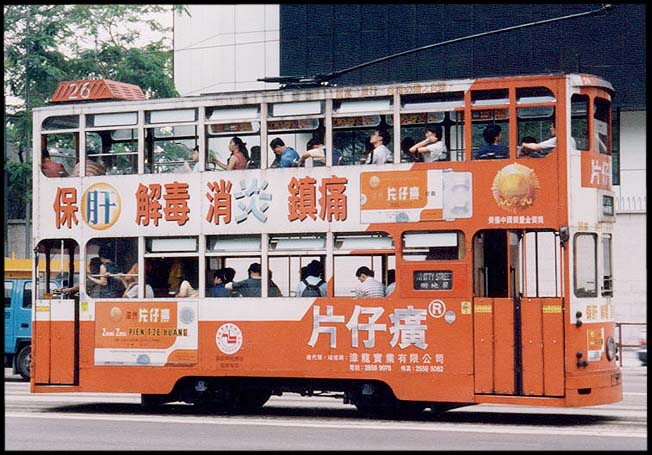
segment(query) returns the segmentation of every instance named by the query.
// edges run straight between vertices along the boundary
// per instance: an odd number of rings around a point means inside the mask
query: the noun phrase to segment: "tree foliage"
[[[157,19],[164,13],[188,13],[186,7],[178,5],[102,4],[53,5],[35,4],[14,5],[4,5],[4,92],[6,99],[21,99],[22,103],[5,103],[5,135],[8,128],[13,131],[6,143],[26,151],[31,150],[31,112],[33,108],[45,105],[61,80],[110,79],[140,86],[148,98],[178,97],[173,81],[171,29],[163,26]],[[28,184],[23,178],[9,178],[12,185]],[[147,39],[144,32],[151,32],[161,36],[159,40]],[[18,157],[21,162],[26,158],[22,154]],[[23,187],[24,195],[31,190]]]

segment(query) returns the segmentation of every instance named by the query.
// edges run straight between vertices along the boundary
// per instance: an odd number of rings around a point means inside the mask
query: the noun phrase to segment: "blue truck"
[[[5,337],[4,341],[5,349],[5,367],[12,367],[14,374],[19,374],[24,380],[29,380],[30,376],[31,338],[32,283],[31,278],[5,278]]]

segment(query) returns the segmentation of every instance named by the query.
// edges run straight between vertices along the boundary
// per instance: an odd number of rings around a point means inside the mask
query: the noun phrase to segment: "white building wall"
[[[614,187],[616,198],[616,220],[614,234],[614,301],[616,309],[616,321],[622,322],[646,323],[647,293],[646,201],[646,112],[638,111],[636,112],[621,112],[620,175],[620,185]],[[634,344],[638,342],[640,326],[623,326],[623,344]]]
[[[279,85],[259,82],[257,78],[279,76],[280,57],[279,36],[279,5],[231,4],[233,5],[187,5],[191,15],[175,15],[174,24],[174,76],[176,87],[181,96],[193,96],[207,93],[269,89],[276,89]]]

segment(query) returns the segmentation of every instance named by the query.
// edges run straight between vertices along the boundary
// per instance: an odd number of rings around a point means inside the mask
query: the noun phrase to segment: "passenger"
[[[99,159],[95,160],[95,159],[88,157],[86,164],[85,176],[97,176],[106,174],[106,168]],[[72,176],[80,176],[80,162],[77,162],[73,168]]]
[[[52,161],[48,150],[44,149],[42,152],[42,157],[41,168],[44,175],[48,177],[66,177],[69,175],[62,164],[57,162]]]
[[[548,139],[537,144],[535,139],[533,142],[526,142],[523,139],[521,146],[521,154],[525,156],[536,157],[543,157],[550,153],[556,146],[557,141],[556,134],[555,124],[554,123],[550,125],[550,131],[551,137]],[[574,139],[573,142],[574,145]]]
[[[401,142],[401,162],[413,162],[422,161],[422,155],[411,152],[411,148],[415,145],[415,141],[410,137],[405,137]]]
[[[322,297],[326,296],[327,288],[327,283],[322,279],[323,267],[320,261],[312,260],[305,268],[305,276],[302,276],[301,280],[298,285],[296,292],[296,297]]]
[[[290,167],[297,166],[300,159],[299,155],[292,147],[286,146],[282,139],[277,137],[271,141],[270,146],[271,150],[276,154],[276,158],[271,167],[285,168]]]
[[[183,298],[189,297],[192,298],[199,296],[198,288],[195,277],[190,274],[185,274],[182,279],[180,284],[178,294],[177,292],[176,297]]]
[[[268,269],[268,296],[271,297],[283,297],[283,295],[280,289],[272,279],[272,271]]]
[[[374,131],[369,140],[369,141],[374,148],[366,159],[365,164],[384,164],[389,162],[393,162],[393,158],[392,153],[386,145],[390,142],[391,138],[389,132],[385,129],[379,129],[374,130]]]
[[[538,155],[540,153],[527,148],[524,148],[523,145],[537,144],[537,139],[531,136],[526,136],[521,139],[522,146],[519,149],[518,157],[522,157],[526,156],[533,157],[539,157],[544,155]]]
[[[388,284],[385,290],[385,296],[388,296],[394,291],[395,287],[395,269],[389,269],[387,273],[387,278]]]
[[[236,291],[244,297],[261,297],[261,284],[262,280],[261,273],[261,267],[259,263],[251,263],[248,269],[248,278],[244,280],[236,282],[232,282],[225,284],[225,289]]]
[[[385,297],[385,288],[382,283],[374,279],[374,272],[365,266],[360,266],[356,272],[356,276],[361,283],[355,292],[357,297]]]
[[[127,273],[126,275],[120,274],[118,277],[122,282],[125,287],[125,290],[122,296],[124,298],[138,298],[138,263],[134,263]],[[150,285],[146,283],[145,286],[145,298],[154,298],[154,293],[153,289]]]
[[[500,143],[501,139],[501,134],[502,128],[496,124],[490,124],[484,129],[483,134],[486,143],[479,147],[477,158],[480,159],[501,159],[510,157],[508,148]]]
[[[448,151],[442,139],[442,126],[435,124],[426,125],[425,138],[423,141],[417,143],[410,148],[410,152],[416,155],[422,155],[424,162],[444,161],[448,159]]]
[[[317,166],[321,166],[325,165],[326,159],[325,150],[325,146],[317,140],[313,138],[308,141],[306,145],[306,150],[300,157],[299,166],[312,167]]]
[[[226,281],[225,270],[226,269],[222,268],[215,271],[213,281],[214,285],[208,289],[207,296],[210,297],[230,297],[230,290],[225,289]]]
[[[199,147],[197,144],[192,150],[192,163],[187,162],[189,161],[184,161],[183,165],[185,172],[198,172],[200,171],[199,164]]]
[[[99,257],[95,257],[90,259],[89,266],[87,270],[86,293],[90,297],[95,298],[99,297],[99,286],[88,278],[89,275],[94,275],[98,276],[100,271],[101,261]],[[61,293],[64,294],[73,295],[79,292],[81,286],[77,285],[75,286],[61,289]]]
[[[105,244],[100,247],[99,252],[99,256],[101,263],[99,274],[99,278],[89,276],[90,280],[99,286],[99,293],[98,297],[103,298],[117,298],[122,296],[124,292],[124,288],[121,282],[118,278],[119,270],[117,266],[113,261],[114,251],[110,246]]]
[[[250,169],[256,169],[260,168],[261,150],[260,146],[256,145],[251,147],[251,150],[250,159],[247,167]]]
[[[215,161],[217,165],[226,170],[237,170],[246,169],[249,158],[249,154],[245,143],[238,137],[234,136],[230,141],[228,146],[231,153],[226,164],[216,159]]]

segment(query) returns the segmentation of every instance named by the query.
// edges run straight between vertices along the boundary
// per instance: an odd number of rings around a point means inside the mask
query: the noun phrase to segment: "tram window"
[[[339,164],[351,165],[355,165],[364,163],[368,154],[373,148],[369,140],[376,130],[385,130],[389,135],[389,139],[385,145],[390,151],[389,160],[393,161],[392,142],[390,133],[391,115],[360,115],[356,116],[333,117],[333,140],[334,148],[340,152],[341,156],[341,160]]]
[[[518,137],[519,144],[529,142],[538,143],[551,138],[550,127],[555,124],[554,111],[554,106],[542,106],[540,107],[522,107],[517,109],[517,115]],[[529,151],[526,155],[519,150],[518,155],[519,158],[528,157],[544,157],[555,149],[544,149],[537,151]]]
[[[594,132],[595,150],[602,154],[611,155],[610,125],[611,127],[610,111],[611,107],[610,102],[605,99],[599,98],[595,98],[594,103]]]
[[[97,114],[87,116],[87,127],[104,127],[123,126],[136,125],[138,120],[137,112],[126,112],[124,113],[119,113]]]
[[[243,143],[246,150],[244,167],[241,168],[236,165],[235,169],[255,169],[260,168],[260,152],[261,148],[260,137],[258,134],[253,135],[247,134],[233,134],[217,136],[208,133],[207,136],[208,145],[207,150],[208,156],[206,160],[206,169],[220,171],[227,169],[229,159],[231,155],[230,144],[232,140],[237,147],[238,139]],[[209,130],[215,130],[227,125],[208,125]],[[247,122],[250,124],[255,122]]]
[[[484,159],[509,158],[509,114],[507,109],[489,109],[487,110],[476,110],[472,111],[472,159]],[[496,126],[498,127],[500,135],[500,139],[490,144],[487,139],[497,136]],[[493,130],[496,131],[492,134],[488,133]]]
[[[474,90],[471,94],[471,98],[472,106],[487,106],[496,105],[509,104],[509,98],[508,89],[497,89],[493,90]]]
[[[188,125],[184,126],[169,126],[157,128],[148,128],[146,131],[146,167],[147,171],[154,173],[187,172],[192,164],[193,149],[198,144],[197,127],[193,125]]]
[[[108,174],[134,174],[138,172],[138,134],[136,129],[124,129],[122,130],[91,132],[86,133],[86,168],[85,175],[90,176]],[[77,163],[73,171],[73,175],[79,175],[79,166]]]
[[[553,232],[534,231],[525,233],[524,247],[521,243],[520,248],[525,248],[525,256],[526,260],[521,265],[524,269],[520,271],[520,276],[524,277],[525,286],[521,285],[523,289],[519,289],[525,297],[559,297],[561,292],[560,287],[560,279],[561,267],[559,263],[559,237]],[[521,262],[516,258],[512,258],[513,263]]]
[[[577,150],[589,150],[588,125],[588,109],[589,97],[586,95],[573,94],[571,98],[571,131],[572,137],[575,139]]]
[[[75,129],[79,128],[79,116],[75,115],[69,116],[57,116],[49,117],[43,121],[42,125],[42,129],[47,131],[58,130],[64,130]]]
[[[405,232],[402,237],[403,245],[403,259],[407,261],[453,260],[458,260],[463,258],[465,250],[465,239],[463,232],[436,232]]]
[[[172,110],[167,110],[151,111],[146,113],[146,122],[150,124],[172,123],[189,122],[193,122],[197,120],[197,111],[194,109],[176,109]]]
[[[138,238],[93,238],[86,245],[86,256],[88,264],[84,273],[88,296],[95,298],[121,298],[133,277],[128,277],[126,282],[121,274],[127,274],[138,261]],[[104,266],[106,272],[111,274],[102,284],[98,283],[100,271],[95,271],[93,261],[97,261],[98,257],[101,263],[98,267]],[[89,272],[98,274],[93,276],[95,280],[88,278]],[[136,276],[134,281],[138,282]]]
[[[335,255],[333,258],[333,272],[334,296],[339,297],[356,297],[356,290],[360,285],[360,281],[356,276],[356,272],[360,266],[365,266],[374,272],[374,279],[382,283],[385,289],[389,283],[388,280],[389,271],[396,269],[394,254],[370,254],[368,255]]]
[[[546,103],[551,103],[555,102],[555,97],[553,92],[549,89],[545,87],[525,87],[521,88],[516,88],[516,100],[517,104]]]
[[[53,280],[58,281],[62,287],[71,287],[76,286],[79,282],[80,267],[79,262],[79,247],[76,241],[69,239],[47,239],[42,241],[37,245],[38,259],[38,266],[39,274],[37,282],[37,298],[42,299],[46,293],[53,295],[55,290]]]
[[[597,237],[595,234],[583,233],[575,235],[574,242],[574,292],[577,297],[597,297]]]
[[[63,133],[49,134],[42,136],[42,151],[47,151],[51,162],[58,163],[62,166],[52,167],[57,172],[55,173],[50,169],[44,167],[44,162],[41,168],[43,174],[49,177],[68,176],[73,175],[73,171],[75,164],[78,160],[79,152],[79,133]]]
[[[326,279],[324,274],[326,253],[326,234],[303,235],[299,234],[289,235],[270,235],[268,243],[269,259],[269,270],[273,272],[273,280],[280,289],[283,296],[297,296],[297,289],[303,276],[304,268],[313,261],[317,261],[320,265],[322,279]]]
[[[198,297],[200,284],[198,262],[198,237],[157,237],[145,239],[145,282],[153,288],[155,297]],[[183,285],[185,280],[189,283],[190,289]]]
[[[613,296],[613,281],[612,258],[612,239],[611,235],[605,235],[601,237],[602,257],[602,279],[601,296]]]
[[[230,140],[236,136],[244,142],[247,149],[247,159],[246,168],[251,169],[260,168],[261,164],[260,159],[260,106],[218,107],[206,109],[206,120],[211,123],[206,126],[206,136],[208,141],[206,163],[206,170],[223,170],[226,166],[231,153],[229,147]]]
[[[292,166],[300,166],[302,163],[299,159],[307,151],[308,141],[314,139],[323,145],[325,135],[324,118],[292,118],[288,117],[282,118],[278,118],[270,118],[267,123],[268,137],[268,143],[266,146],[269,167],[278,167],[278,157],[274,152],[269,145],[274,138],[280,138],[283,142],[285,146],[294,149],[300,157],[296,158]],[[279,108],[279,104],[270,105],[270,110],[275,113],[277,112],[284,113],[289,112],[287,108]],[[317,103],[320,107],[310,109],[306,108],[298,109],[298,112],[320,112],[322,103]],[[325,155],[323,160],[312,160],[311,165],[325,165]],[[294,105],[302,105],[305,103],[287,103]]]

